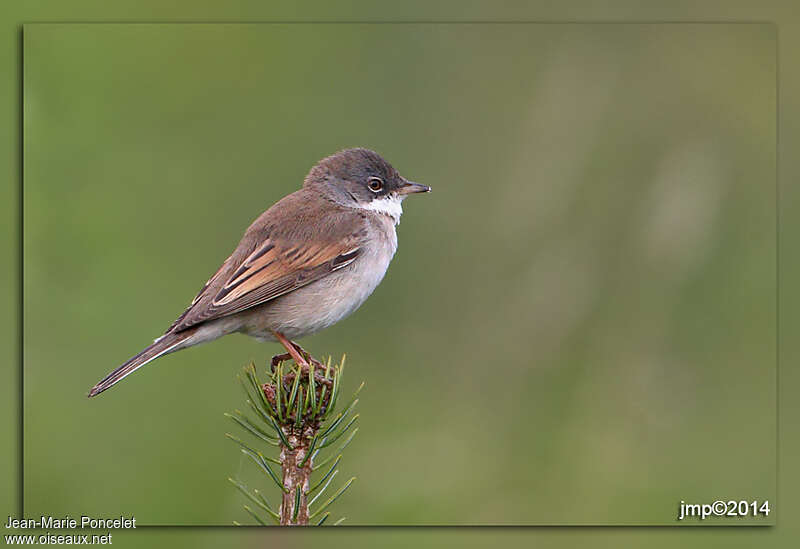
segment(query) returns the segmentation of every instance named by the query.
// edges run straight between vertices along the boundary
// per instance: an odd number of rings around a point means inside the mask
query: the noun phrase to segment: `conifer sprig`
[[[245,509],[259,524],[266,525],[271,522],[282,525],[323,525],[330,515],[329,506],[343,495],[355,479],[351,478],[325,500],[323,495],[338,473],[343,451],[357,433],[358,414],[353,414],[363,382],[340,412],[335,413],[345,361],[343,356],[340,364],[332,366],[330,357],[325,365],[299,366],[295,363],[287,364],[281,361],[268,371],[266,382],[262,383],[252,362],[238,377],[244,389],[248,407],[254,412],[255,418],[249,417],[239,410],[224,414],[258,443],[271,447],[278,446],[279,454],[277,458],[268,455],[230,433],[225,433],[280,489],[281,501],[275,509],[258,490],[250,490],[240,481],[230,478],[230,482],[256,507],[245,505]],[[346,439],[327,457],[323,457],[317,462],[320,452],[338,442],[347,433]],[[273,470],[270,463],[280,466],[280,471]],[[333,523],[339,525],[344,517]]]

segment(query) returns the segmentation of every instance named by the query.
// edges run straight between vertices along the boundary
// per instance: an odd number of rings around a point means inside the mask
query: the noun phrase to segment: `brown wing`
[[[178,332],[200,323],[235,314],[264,303],[317,280],[352,263],[360,254],[365,233],[359,215],[352,219],[334,215],[330,212],[315,221],[316,232],[308,231],[308,211],[283,222],[273,214],[274,207],[261,216],[248,230],[236,250],[207,283],[184,314],[173,325],[169,331]]]

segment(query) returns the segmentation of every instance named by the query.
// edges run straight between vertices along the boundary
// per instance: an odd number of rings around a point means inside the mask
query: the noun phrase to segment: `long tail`
[[[93,397],[109,388],[127,376],[134,371],[159,357],[182,348],[181,344],[193,334],[194,330],[188,330],[177,334],[169,333],[158,339],[152,344],[117,368],[110,373],[90,390],[88,397]]]

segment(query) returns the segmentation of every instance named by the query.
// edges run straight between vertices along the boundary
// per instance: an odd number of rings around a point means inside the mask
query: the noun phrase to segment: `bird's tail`
[[[158,339],[152,344],[114,370],[92,388],[88,393],[88,397],[93,397],[109,388],[142,366],[166,354],[179,350],[184,342],[193,334],[194,330],[177,333],[169,333]]]

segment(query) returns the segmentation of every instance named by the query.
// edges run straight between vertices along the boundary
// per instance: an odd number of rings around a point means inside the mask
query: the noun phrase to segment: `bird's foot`
[[[273,330],[273,334],[279,343],[284,346],[291,358],[301,367],[308,367],[308,363],[302,354],[301,355],[302,348],[291,342],[281,333]],[[278,354],[272,359],[279,358],[278,363],[281,362]]]
[[[283,362],[291,359],[292,357],[290,353],[285,353],[279,354],[273,356],[271,360],[271,370],[274,374],[276,368],[279,364]]]
[[[287,353],[275,355],[271,360],[271,370],[275,373],[275,368],[281,363],[288,360],[293,359],[300,368],[301,375],[308,376],[309,370],[313,370],[315,381],[329,386],[332,385],[332,380],[328,379],[324,374],[326,367],[323,363],[312,356],[298,344],[285,338],[282,334],[275,332],[275,335],[279,342],[287,349]],[[286,374],[290,376],[293,374]]]
[[[300,366],[300,373],[301,377],[308,377],[309,371],[313,366],[314,370],[314,379],[317,384],[323,384],[331,388],[333,380],[325,376],[326,367],[318,361],[314,360],[311,366],[307,365]],[[292,359],[291,354],[287,353],[272,356],[271,363],[271,367],[273,374],[276,370],[276,368],[280,363]],[[295,373],[293,370],[284,375],[286,382],[291,383],[294,381]]]
[[[314,370],[314,381],[319,386],[325,385],[329,388],[331,388],[333,384],[333,380],[324,375],[324,370],[315,369]],[[301,379],[309,377],[310,366],[305,366],[300,368],[300,373]],[[284,375],[285,381],[290,384],[294,382],[295,376],[295,371],[291,371]]]
[[[294,346],[297,351],[308,361],[308,363],[313,365],[315,369],[325,370],[326,366],[320,361],[311,356],[310,353],[303,349],[297,342],[291,341],[290,343]]]
[[[324,370],[326,369],[326,365],[309,354],[309,353],[298,346],[297,350],[307,363],[299,363],[306,371],[311,363],[314,367],[315,371]],[[287,353],[274,355],[271,360],[271,369],[274,373],[276,365],[294,358],[292,354],[287,352]]]

